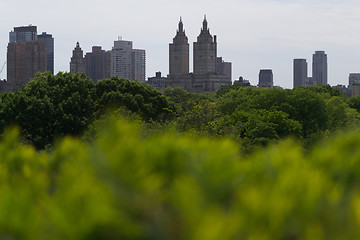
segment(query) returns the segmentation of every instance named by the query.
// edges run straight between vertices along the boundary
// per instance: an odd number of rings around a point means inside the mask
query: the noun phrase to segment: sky
[[[204,15],[206,14],[210,33],[217,36],[218,55],[228,62],[232,62],[232,79],[237,79],[241,76],[249,80],[252,85],[258,85],[259,69],[273,69],[274,85],[289,88],[293,88],[293,58],[306,58],[308,65],[308,75],[311,76],[312,62],[312,55],[315,51],[322,50],[326,52],[328,57],[328,84],[333,85],[348,85],[349,73],[360,73],[360,1],[356,0],[208,0],[126,0],[55,0],[0,0],[0,69],[5,62],[9,33],[14,27],[31,25],[38,26],[38,33],[45,32],[52,34],[55,40],[55,72],[68,72],[70,59],[77,40],[85,53],[91,51],[92,46],[101,46],[106,50],[110,50],[117,39],[133,41],[134,48],[146,50],[146,77],[154,76],[156,71],[161,71],[164,76],[168,74],[169,45],[175,35],[180,17],[182,17],[184,27],[190,43],[190,68],[192,72],[192,46],[200,32]],[[6,78],[6,67],[0,75],[0,79]]]

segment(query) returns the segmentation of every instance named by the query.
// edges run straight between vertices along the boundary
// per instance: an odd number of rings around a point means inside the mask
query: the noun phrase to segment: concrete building
[[[226,62],[221,58],[223,57],[217,57],[216,66],[216,73],[219,75],[223,75],[230,79],[232,79],[232,63],[230,62]]]
[[[47,57],[47,71],[51,72],[51,74],[54,74],[54,39],[51,34],[47,34],[46,32],[42,32],[42,34],[41,35],[37,35],[37,39],[43,41],[45,45]]]
[[[155,77],[149,77],[147,83],[149,85],[153,87],[158,90],[161,90],[165,88],[165,83],[166,77],[162,77],[161,72],[156,72],[156,73]]]
[[[110,75],[131,80],[137,80],[141,82],[145,82],[146,66],[146,55],[145,50],[133,49],[133,45],[131,41],[117,40],[119,41],[114,41],[114,46],[111,51],[110,56]]]
[[[37,72],[46,72],[46,52],[45,45],[43,41],[30,41],[28,42],[12,42],[8,44],[7,57],[7,90],[12,91],[18,88],[21,88],[28,83],[30,79],[34,77]]]
[[[360,83],[360,73],[350,73],[349,76],[349,86],[347,86],[351,89],[354,84],[356,83]]]
[[[92,48],[92,52],[88,53],[87,52],[85,56],[86,68],[86,75],[96,83],[101,80],[106,78],[110,78],[110,52],[104,50],[103,51],[101,46],[93,46]]]
[[[183,23],[181,17],[178,25],[178,29],[176,35],[173,39],[173,43],[169,43],[169,76],[172,78],[182,76],[189,74],[189,46],[188,39],[185,33],[185,31],[183,27]]]
[[[313,79],[317,84],[318,85],[327,85],[328,83],[328,75],[327,58],[327,54],[325,54],[325,51],[316,51],[314,55],[313,53],[313,68],[312,75]]]
[[[273,86],[273,73],[271,69],[261,69],[259,73],[259,82],[258,87],[261,88],[272,88]]]
[[[188,91],[194,93],[215,92],[223,87],[230,86],[232,82],[231,79],[231,63],[225,63],[221,58],[217,59],[217,47],[216,36],[213,37],[210,33],[208,26],[207,20],[205,15],[203,22],[203,25],[200,33],[197,38],[197,42],[192,43],[194,47],[193,52],[193,65],[194,73],[188,73],[188,57],[189,55],[187,38],[183,29],[183,24],[181,19],[180,19],[178,31],[172,43],[169,44],[169,59],[170,73],[165,81],[165,87],[180,87]],[[217,69],[217,61],[221,61],[221,65]]]
[[[78,43],[77,41],[76,46],[73,51],[72,57],[70,63],[70,72],[74,74],[86,73],[86,64],[85,59],[83,55],[83,51],[80,46],[79,41]]]
[[[306,86],[307,78],[307,63],[306,59],[294,59],[293,62],[293,86],[294,88],[300,86]]]
[[[194,74],[198,75],[211,74],[215,74],[216,72],[217,51],[217,47],[216,36],[212,37],[209,30],[207,20],[205,15],[203,22],[203,26],[201,30],[200,34],[197,38],[197,42],[193,42],[193,66]]]
[[[37,39],[37,26],[34,26],[30,25],[28,26],[14,27],[14,30],[9,33],[9,41],[10,43],[17,42],[23,42],[36,41]]]

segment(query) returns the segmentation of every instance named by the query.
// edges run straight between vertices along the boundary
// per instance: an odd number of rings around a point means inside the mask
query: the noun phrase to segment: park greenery
[[[287,90],[277,88],[263,89],[235,85],[215,93],[191,94],[180,88],[169,88],[160,92],[145,84],[115,77],[102,80],[95,84],[84,75],[60,73],[55,76],[45,73],[37,75],[26,87],[17,91],[0,95],[0,239],[239,239],[360,239],[360,192],[358,185],[360,178],[360,97],[346,97],[340,91],[329,86],[303,87]]]

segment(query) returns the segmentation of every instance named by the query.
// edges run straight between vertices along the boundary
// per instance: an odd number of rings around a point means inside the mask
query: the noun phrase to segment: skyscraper
[[[7,55],[7,90],[11,91],[17,88],[20,88],[27,84],[32,77],[34,77],[36,72],[42,72],[46,71],[47,67],[46,58],[47,60],[45,45],[43,41],[37,39],[37,26],[30,26],[24,27],[14,27],[14,31],[9,32],[9,41]]]
[[[28,26],[14,27],[14,30],[9,33],[9,41],[10,43],[15,42],[26,42],[33,41],[37,40],[37,26],[34,26],[30,25]]]
[[[53,73],[54,75],[54,39],[51,34],[47,34],[46,32],[42,32],[42,34],[37,36],[37,39],[43,41],[45,45],[47,56],[47,71],[50,71],[52,75]]]
[[[85,59],[83,55],[83,51],[80,46],[79,42],[77,42],[76,45],[76,47],[74,48],[72,57],[70,63],[70,72],[74,74],[81,73],[85,73],[86,71],[86,66]]]
[[[261,69],[259,73],[259,85],[258,83],[259,88],[269,88],[273,87],[273,73],[271,69]]]
[[[173,38],[173,43],[169,43],[169,73],[170,77],[183,76],[187,74],[189,74],[189,46],[188,39],[185,33],[185,31],[183,27],[182,19],[180,17],[180,21],[178,25],[177,35]]]
[[[197,38],[197,42],[194,42],[193,47],[194,54],[193,58],[194,74],[203,75],[211,73],[211,74],[215,74],[216,72],[217,47],[216,36],[212,37],[208,28],[206,16],[205,15],[203,22],[203,26],[201,30],[200,34]]]
[[[7,78],[8,90],[12,91],[16,89],[16,88],[20,88],[27,84],[31,78],[35,76],[35,73],[40,72],[46,72],[46,54],[45,45],[43,41],[30,41],[28,42],[12,42],[8,44],[7,59]]]
[[[175,38],[173,38],[173,43],[170,43],[169,48],[169,74],[167,79],[164,79],[164,87],[180,87],[190,92],[194,93],[215,92],[224,87],[230,86],[232,82],[231,79],[231,63],[223,61],[222,58],[217,58],[217,47],[216,36],[213,37],[210,33],[208,26],[207,20],[205,15],[201,30],[196,42],[193,43],[193,73],[189,73],[189,48],[188,39],[183,28],[182,18],[180,18],[179,26]]]
[[[101,46],[93,46],[92,48],[92,52],[90,53],[86,53],[85,57],[86,65],[86,75],[96,83],[100,80],[111,77],[110,76],[110,54],[111,53],[104,50],[103,51]]]
[[[146,61],[146,57],[145,50],[133,49],[132,42],[130,41],[119,40],[114,42],[114,46],[110,54],[110,75],[131,80],[137,80],[145,83]]]
[[[307,63],[306,59],[294,59],[293,64],[293,86],[294,88],[298,86],[306,86],[307,78]]]
[[[325,54],[325,51],[316,51],[314,55],[313,53],[313,69],[312,73],[313,79],[316,83],[318,85],[327,85],[328,83],[328,79],[327,72],[328,74],[327,61],[327,54]]]

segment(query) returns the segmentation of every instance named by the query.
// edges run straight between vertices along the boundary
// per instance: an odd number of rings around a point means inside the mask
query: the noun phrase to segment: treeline
[[[87,131],[92,130],[94,121],[101,119],[104,115],[116,112],[135,118],[143,122],[144,134],[163,132],[173,127],[176,131],[191,133],[197,136],[225,137],[235,140],[244,152],[249,152],[288,137],[292,137],[303,143],[305,147],[310,146],[319,139],[332,135],[336,131],[356,128],[359,124],[360,97],[347,98],[340,91],[329,86],[310,87],[306,88],[300,87],[293,90],[286,90],[275,88],[270,89],[246,88],[236,85],[222,90],[215,94],[191,94],[180,88],[169,88],[160,93],[148,85],[115,77],[103,80],[95,84],[84,75],[75,75],[68,73],[60,73],[56,76],[46,73],[38,74],[24,89],[10,93],[0,95],[0,132],[4,131],[7,127],[15,125],[20,127],[23,141],[33,145],[38,149],[51,148],[55,140],[67,135],[76,136],[83,136]]]

